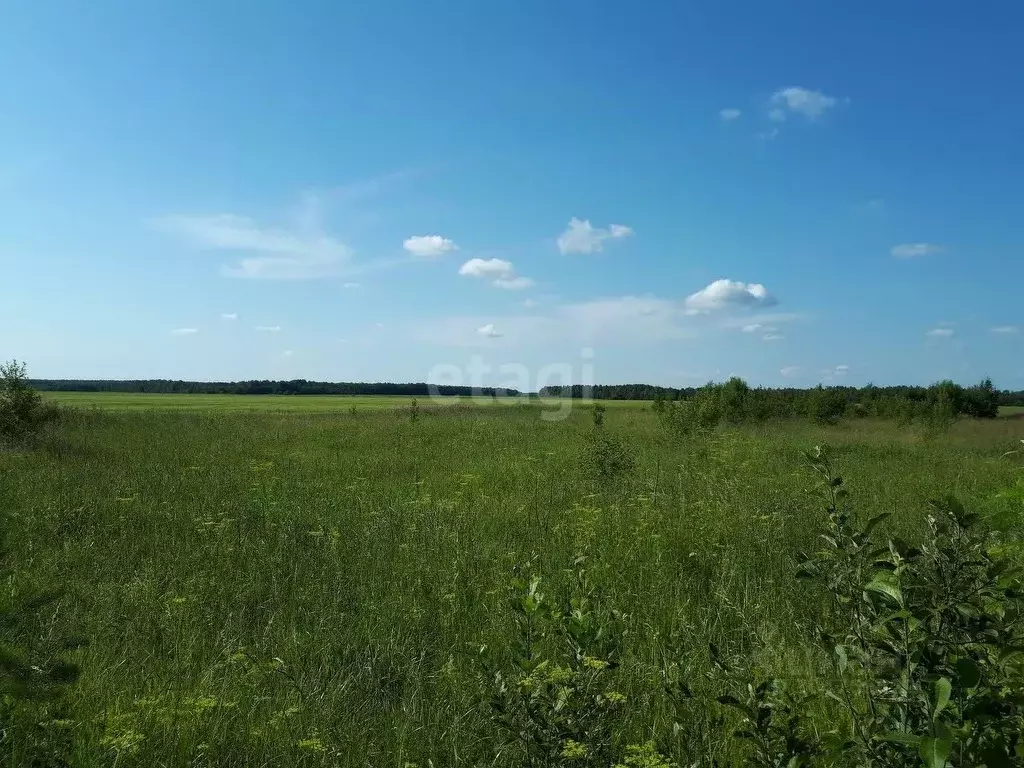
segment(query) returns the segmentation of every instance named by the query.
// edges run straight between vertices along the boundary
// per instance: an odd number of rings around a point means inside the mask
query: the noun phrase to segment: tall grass
[[[568,590],[580,557],[605,600],[625,614],[625,644],[618,673],[629,702],[618,725],[623,742],[640,743],[668,730],[675,715],[659,691],[667,657],[696,675],[692,716],[670,749],[681,765],[700,760],[736,761],[710,704],[717,692],[699,682],[710,643],[752,657],[755,667],[779,677],[817,674],[819,664],[802,628],[810,597],[792,577],[798,551],[813,548],[822,515],[799,457],[806,447],[827,440],[849,485],[853,506],[867,515],[891,511],[890,528],[912,538],[925,528],[925,499],[951,492],[981,508],[1013,479],[1013,463],[1000,457],[1019,435],[1011,421],[959,422],[940,438],[867,420],[831,428],[798,423],[731,429],[680,441],[669,437],[652,412],[608,409],[602,427],[633,459],[613,476],[595,470],[592,414],[580,408],[565,422],[542,421],[534,407],[421,409],[414,420],[406,410],[324,414],[287,413],[80,412],[65,421],[57,441],[41,451],[0,454],[0,493],[14,582],[61,586],[69,592],[46,618],[50,630],[83,634],[90,643],[76,654],[83,674],[69,695],[76,765],[313,765],[368,766],[512,764],[496,747],[485,706],[478,651],[507,648],[515,626],[506,605],[507,586],[516,570],[539,575],[553,596]]]

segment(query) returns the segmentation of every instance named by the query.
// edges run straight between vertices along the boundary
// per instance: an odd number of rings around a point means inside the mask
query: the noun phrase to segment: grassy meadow
[[[803,627],[815,598],[793,577],[797,551],[816,547],[823,507],[801,453],[822,441],[831,445],[858,518],[891,511],[887,527],[912,539],[923,529],[929,498],[952,492],[983,513],[998,504],[993,495],[1014,482],[1020,458],[1004,456],[1024,435],[1020,419],[961,420],[940,436],[883,422],[851,421],[829,428],[798,422],[723,429],[706,438],[673,439],[647,407],[608,407],[603,426],[632,460],[611,478],[596,470],[591,409],[576,407],[567,421],[543,420],[540,406],[422,408],[412,419],[406,398],[280,397],[267,407],[242,396],[56,394],[63,404],[98,406],[71,412],[51,442],[36,451],[0,453],[0,491],[14,583],[61,586],[67,593],[46,618],[51,631],[81,634],[89,644],[75,654],[83,675],[69,693],[74,764],[94,766],[470,766],[518,764],[490,719],[479,650],[486,645],[500,661],[513,641],[508,586],[516,572],[540,576],[542,591],[557,603],[585,567],[603,603],[623,612],[623,652],[614,683],[628,703],[619,711],[616,738],[627,744],[655,740],[680,765],[741,764],[718,719],[717,688],[707,677],[709,643],[783,678],[827,674]],[[663,696],[663,676],[669,664],[686,676],[695,698],[682,721]]]

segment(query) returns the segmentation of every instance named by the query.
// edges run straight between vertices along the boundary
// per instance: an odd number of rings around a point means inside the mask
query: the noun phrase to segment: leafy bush
[[[597,591],[578,558],[572,594],[562,607],[552,604],[541,591],[538,577],[518,577],[513,581],[510,602],[516,626],[516,637],[508,651],[511,657],[503,670],[490,648],[482,647],[480,655],[489,700],[490,721],[502,738],[495,751],[515,750],[521,758],[514,764],[529,766],[610,766],[619,751],[612,734],[628,698],[613,688],[624,627],[623,617],[617,612],[603,608]],[[641,756],[654,759],[649,749],[632,748],[623,759],[625,765],[667,765],[663,763],[638,762]]]
[[[13,360],[5,364],[0,364],[0,443],[15,445],[27,443],[35,439],[46,425],[57,419],[59,412],[55,404],[47,401],[29,385],[24,364]]]
[[[826,389],[820,385],[809,392],[807,404],[807,412],[811,419],[820,424],[836,424],[846,412],[846,401],[842,394],[836,390],[831,388]]]
[[[893,538],[879,543],[873,533],[888,515],[878,515],[859,528],[843,504],[845,492],[826,451],[819,449],[808,457],[822,480],[827,503],[826,547],[803,562],[799,573],[822,588],[829,609],[814,628],[822,649],[834,664],[835,686],[827,693],[847,718],[840,727],[820,738],[809,729],[810,710],[797,699],[781,697],[777,680],[748,686],[746,698],[724,695],[719,701],[742,712],[743,726],[735,735],[750,744],[748,763],[756,766],[805,765],[888,766],[1018,766],[1024,754],[1024,638],[1020,594],[1020,574],[973,515],[952,498],[933,503],[928,536],[919,548]],[[800,691],[807,701],[812,692]]]

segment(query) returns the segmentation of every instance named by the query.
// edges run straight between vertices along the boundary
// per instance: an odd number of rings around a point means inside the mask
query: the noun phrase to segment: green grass
[[[179,409],[225,411],[256,411],[260,410],[283,411],[329,412],[339,410],[397,408],[408,407],[413,398],[408,396],[374,395],[307,395],[297,396],[283,395],[181,394],[100,392],[45,392],[44,397],[66,406],[123,410]],[[464,397],[448,397],[440,398],[420,397],[416,400],[421,408],[441,407],[451,405],[519,405],[516,398]],[[617,401],[603,401],[607,407],[646,408],[650,402],[621,400]],[[543,401],[553,407],[566,400],[558,398],[548,398]]]
[[[858,516],[893,511],[890,529],[912,538],[923,528],[927,498],[951,492],[986,512],[996,491],[1011,484],[1019,461],[1003,455],[1024,433],[1013,420],[957,423],[947,434],[932,438],[887,424],[860,422],[822,429],[802,422],[723,431],[709,441],[672,442],[648,408],[610,408],[604,423],[636,460],[632,473],[611,483],[597,481],[589,459],[590,411],[579,408],[564,422],[543,421],[538,407],[428,409],[414,422],[388,398],[90,395],[79,400],[102,408],[73,415],[48,449],[0,454],[0,490],[16,584],[63,585],[69,592],[51,622],[90,639],[78,658],[84,674],[71,693],[77,765],[156,766],[402,766],[408,762],[441,766],[514,765],[507,751],[496,759],[495,729],[487,722],[476,652],[482,644],[505,649],[511,637],[506,588],[517,565],[543,577],[544,591],[555,597],[565,589],[574,558],[583,555],[607,602],[625,612],[628,631],[618,687],[630,698],[619,729],[624,741],[640,741],[671,733],[671,716],[660,696],[660,661],[670,652],[690,671],[698,701],[680,739],[665,742],[681,766],[713,757],[738,765],[715,722],[714,688],[703,681],[709,641],[746,656],[764,672],[814,676],[822,670],[800,623],[814,600],[793,577],[797,550],[814,546],[821,513],[800,453],[822,440],[832,444]]]

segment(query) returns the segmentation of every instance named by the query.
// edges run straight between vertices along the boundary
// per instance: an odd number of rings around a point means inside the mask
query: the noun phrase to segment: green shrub
[[[13,360],[5,364],[0,364],[0,444],[17,445],[29,443],[39,436],[44,427],[57,419],[59,412],[55,404],[46,401],[29,385],[24,364]]]
[[[828,507],[824,549],[805,559],[798,574],[815,582],[825,595],[828,610],[813,627],[823,652],[833,661],[835,683],[827,693],[846,718],[838,727],[820,736],[808,727],[811,709],[798,698],[779,697],[780,683],[772,680],[748,686],[746,697],[724,696],[719,701],[742,712],[743,725],[735,735],[749,744],[748,764],[759,766],[839,765],[846,766],[1019,766],[1024,749],[1024,632],[1019,573],[980,524],[978,516],[967,512],[953,497],[934,503],[927,537],[919,548],[895,539],[879,541],[873,533],[889,514],[878,515],[860,527],[845,507],[843,481],[835,474],[827,452],[820,449],[808,457],[822,480]],[[808,702],[814,692],[806,689],[798,692]]]

